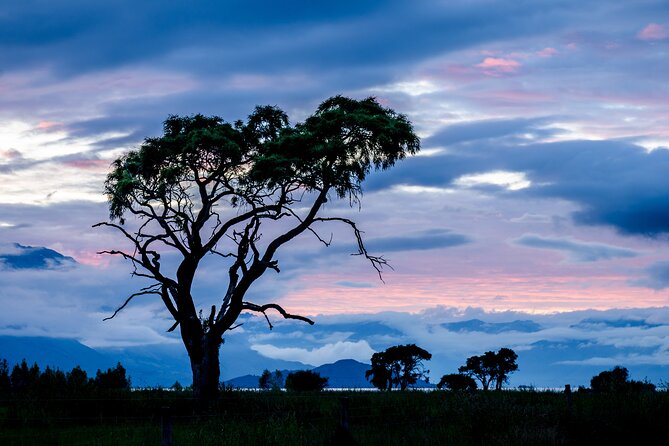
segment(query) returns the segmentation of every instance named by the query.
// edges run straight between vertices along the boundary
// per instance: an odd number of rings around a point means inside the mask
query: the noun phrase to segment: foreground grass
[[[336,393],[308,394],[227,392],[205,411],[197,411],[188,395],[165,392],[137,392],[107,399],[40,400],[6,401],[0,404],[0,445],[160,445],[161,434],[160,414],[165,406],[171,409],[173,445],[326,445],[331,444],[340,419],[341,398],[349,398],[349,432],[359,445],[546,445],[573,444],[647,444],[654,438],[666,438],[669,433],[669,394],[665,392],[625,395],[574,394],[570,405],[562,393],[509,391],[462,394],[448,392]]]

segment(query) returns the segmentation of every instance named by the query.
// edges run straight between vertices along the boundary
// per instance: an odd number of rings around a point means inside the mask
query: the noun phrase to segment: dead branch
[[[306,317],[298,315],[294,315],[287,312],[280,306],[277,304],[272,303],[268,304],[260,305],[249,302],[242,302],[242,310],[246,310],[258,312],[263,313],[268,323],[270,330],[273,328],[268,316],[267,317],[266,310],[273,309],[280,313],[285,319],[293,319],[302,321],[314,326],[314,321]]]

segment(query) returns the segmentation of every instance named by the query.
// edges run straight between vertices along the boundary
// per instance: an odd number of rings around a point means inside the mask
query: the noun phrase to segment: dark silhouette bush
[[[602,372],[592,378],[590,383],[592,392],[597,393],[622,393],[655,392],[655,385],[648,382],[637,381],[629,379],[629,373],[626,367],[616,366],[611,370]]]
[[[475,391],[477,387],[476,381],[470,376],[462,374],[448,374],[443,376],[437,385],[438,388],[447,390],[456,391]]]
[[[288,391],[321,391],[328,383],[328,377],[321,377],[319,373],[308,370],[304,370],[302,371],[290,372],[286,378],[285,386]]]

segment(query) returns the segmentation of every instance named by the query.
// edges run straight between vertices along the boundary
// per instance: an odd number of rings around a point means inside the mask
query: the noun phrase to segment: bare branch
[[[277,304],[272,303],[263,305],[258,305],[253,303],[247,302],[242,302],[242,310],[246,310],[258,312],[263,313],[269,325],[270,331],[273,327],[266,313],[266,310],[273,309],[280,313],[285,319],[293,319],[302,321],[314,326],[314,322],[310,319],[303,316],[298,315],[294,315],[286,312],[282,307]]]
[[[357,226],[356,223],[349,219],[341,217],[319,217],[312,220],[315,222],[332,222],[332,221],[345,223],[353,229],[357,244],[358,252],[351,255],[362,255],[368,260],[369,260],[375,270],[376,270],[380,280],[385,283],[382,276],[382,271],[384,267],[388,267],[392,270],[392,266],[388,263],[386,259],[381,256],[374,256],[369,254],[363,242],[362,233]]]
[[[154,289],[149,289],[145,288],[141,291],[133,294],[129,296],[126,300],[120,307],[116,309],[112,316],[104,318],[103,321],[106,321],[112,319],[122,310],[126,307],[133,298],[142,295],[154,294],[158,295],[162,294],[160,292]],[[156,286],[156,285],[149,287],[152,288]]]

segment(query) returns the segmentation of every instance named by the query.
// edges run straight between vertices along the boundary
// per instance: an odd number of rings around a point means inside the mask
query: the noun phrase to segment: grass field
[[[4,400],[0,405],[0,445],[161,445],[161,412],[170,414],[173,445],[332,445],[341,419],[342,398],[347,398],[349,435],[360,445],[525,445],[592,444],[652,444],[653,438],[669,438],[669,392],[616,395],[574,393],[570,404],[563,393],[522,391],[482,392],[463,394],[444,392],[358,392],[344,393],[326,392],[318,394],[264,393],[229,391],[205,410],[197,410],[188,393],[148,391],[127,393],[113,398],[51,400],[47,399]]]

